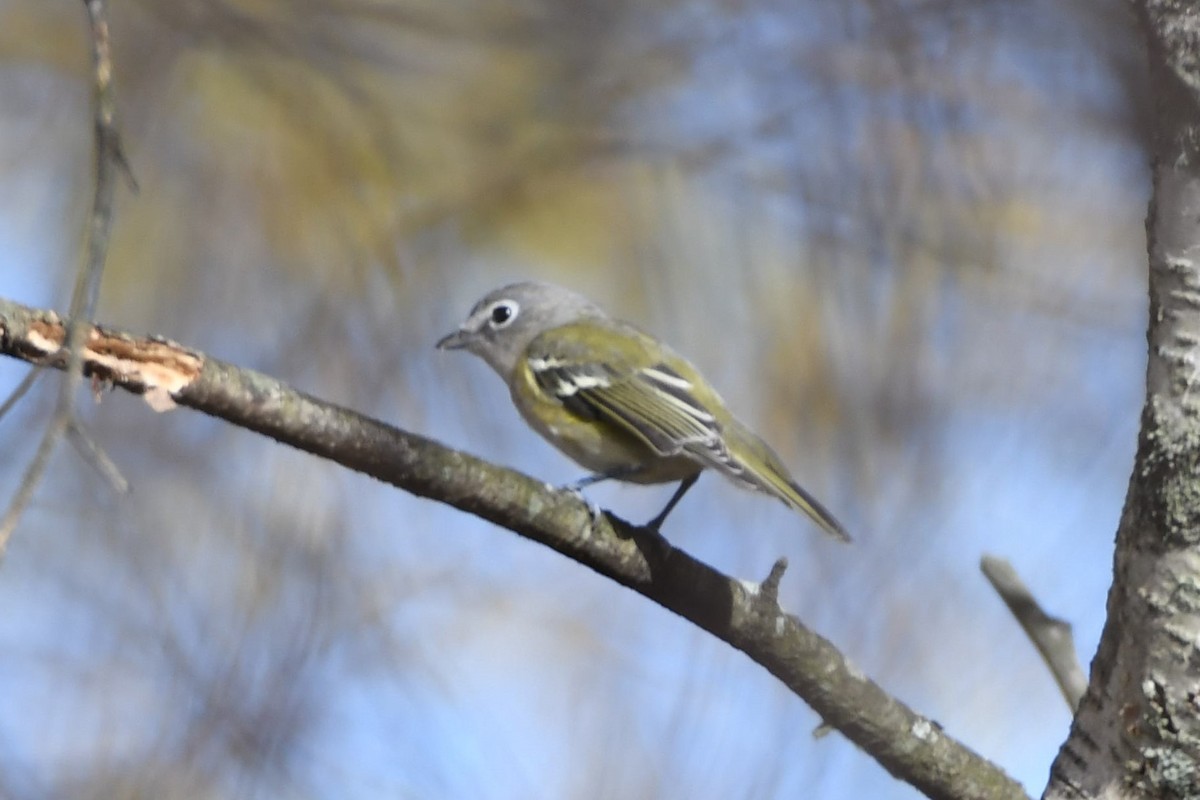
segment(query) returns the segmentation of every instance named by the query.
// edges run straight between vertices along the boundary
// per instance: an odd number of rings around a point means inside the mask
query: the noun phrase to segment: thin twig
[[[110,41],[105,0],[84,0],[89,22],[93,67],[93,78],[95,189],[86,235],[85,260],[77,275],[70,305],[67,339],[68,360],[65,374],[61,382],[55,412],[29,465],[0,523],[0,558],[2,558],[12,533],[44,475],[54,449],[72,424],[74,417],[74,398],[83,379],[82,348],[93,317],[110,238],[116,172],[124,167],[129,174],[116,126]]]
[[[0,418],[10,411],[23,396],[30,390],[37,380],[44,372],[40,367],[33,367],[24,377],[6,399],[3,403],[0,403]]]
[[[116,494],[126,494],[129,489],[129,483],[115,463],[95,440],[86,430],[78,419],[73,419],[68,428],[68,439],[87,462],[92,465],[109,484]]]
[[[1037,649],[1050,670],[1071,710],[1075,710],[1087,687],[1087,678],[1078,660],[1070,623],[1046,614],[1008,561],[994,556],[984,556],[981,562],[981,569]]]

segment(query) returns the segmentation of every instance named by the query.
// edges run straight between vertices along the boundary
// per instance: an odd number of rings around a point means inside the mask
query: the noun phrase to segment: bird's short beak
[[[472,333],[466,330],[460,329],[445,336],[437,342],[436,349],[443,350],[453,350],[465,348],[472,339]]]

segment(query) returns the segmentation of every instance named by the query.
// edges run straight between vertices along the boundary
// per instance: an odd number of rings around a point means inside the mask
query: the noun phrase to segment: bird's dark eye
[[[503,327],[512,321],[516,314],[516,307],[514,303],[505,301],[495,304],[492,308],[490,315],[491,322],[494,327]]]

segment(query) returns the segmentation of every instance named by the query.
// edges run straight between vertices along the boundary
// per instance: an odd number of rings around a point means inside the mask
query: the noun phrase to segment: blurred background
[[[1049,610],[1073,623],[1085,665],[1102,627],[1113,539],[1131,465],[1144,382],[1146,139],[1141,36],[1120,0],[848,0],[663,0],[651,4],[616,0],[129,0],[110,10],[124,143],[141,192],[121,191],[99,319],[131,331],[156,333],[557,484],[582,474],[520,423],[499,380],[479,360],[431,348],[488,288],[523,277],[565,283],[677,345],[853,532],[855,544],[841,547],[781,505],[705,476],[663,531],[675,544],[736,577],[761,580],[779,555],[791,561],[780,599],[889,690],[1040,793],[1071,717],[1047,671],[977,569],[982,553],[1009,557]],[[0,793],[8,798],[915,798],[836,733],[814,741],[815,715],[754,663],[656,606],[515,535],[186,410],[159,415],[128,394],[80,399],[87,425],[133,486],[121,497],[68,446],[62,447],[0,566]],[[81,3],[0,0],[0,297],[64,310],[80,249],[92,178],[89,54]],[[7,503],[46,423],[55,381],[46,379],[0,426],[0,501]],[[588,496],[633,521],[653,516],[671,487],[596,486]],[[0,361],[0,391],[10,391],[27,367]]]

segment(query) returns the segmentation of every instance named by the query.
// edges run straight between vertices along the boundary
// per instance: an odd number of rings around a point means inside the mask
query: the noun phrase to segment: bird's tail
[[[735,454],[734,462],[725,471],[736,480],[747,483],[761,491],[776,497],[790,507],[806,514],[827,534],[842,541],[849,542],[850,537],[840,522],[815,498],[795,482],[780,458],[764,441],[735,420],[733,424],[726,426],[724,437],[731,454]]]

